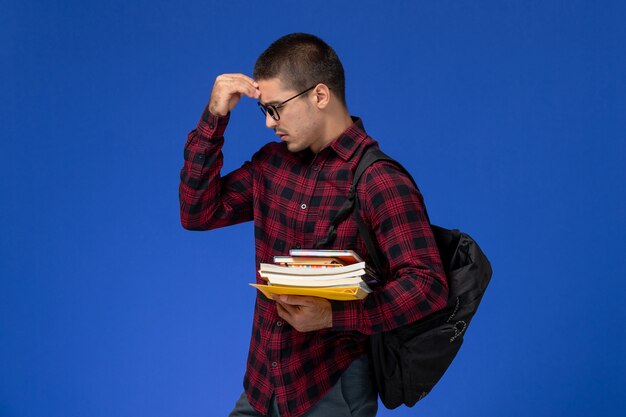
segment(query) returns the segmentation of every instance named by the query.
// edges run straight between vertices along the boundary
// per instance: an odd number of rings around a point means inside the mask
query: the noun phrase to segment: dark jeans
[[[366,355],[354,361],[342,375],[340,379],[324,397],[305,413],[304,417],[372,417],[376,415],[378,406],[378,397],[371,381],[369,369],[369,360]],[[263,416],[251,407],[244,392],[239,399],[229,417],[259,417]],[[281,417],[274,397],[271,404],[268,417]]]

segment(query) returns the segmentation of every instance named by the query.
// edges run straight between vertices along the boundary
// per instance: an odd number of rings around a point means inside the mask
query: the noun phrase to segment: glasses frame
[[[312,86],[290,98],[276,105],[266,105],[258,101],[258,105],[261,111],[266,117],[269,112],[270,117],[276,121],[280,121],[280,117],[278,109],[282,107],[295,98],[299,97],[315,88],[318,84]]]

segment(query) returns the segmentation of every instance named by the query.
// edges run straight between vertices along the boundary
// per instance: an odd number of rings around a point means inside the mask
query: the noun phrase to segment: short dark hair
[[[328,44],[318,37],[304,33],[293,33],[284,36],[275,41],[260,55],[255,64],[253,74],[256,80],[265,80],[273,78],[278,78],[288,87],[298,91],[302,91],[319,83],[327,85],[338,99],[345,105],[345,76],[343,67],[336,53]]]

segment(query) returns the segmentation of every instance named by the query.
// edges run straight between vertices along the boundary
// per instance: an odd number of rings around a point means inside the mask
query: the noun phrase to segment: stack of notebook
[[[250,284],[261,290],[269,299],[274,294],[286,294],[316,296],[336,300],[345,300],[364,299],[371,291],[369,284],[377,282],[375,274],[356,253],[350,250],[290,250],[290,256],[275,256],[273,264],[262,263],[260,266],[259,275],[268,284]]]

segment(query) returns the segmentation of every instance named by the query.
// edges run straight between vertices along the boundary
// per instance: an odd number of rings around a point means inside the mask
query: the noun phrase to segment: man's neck
[[[329,130],[329,134],[333,139],[333,140],[337,138],[343,133],[354,123],[347,111],[341,115],[336,122],[331,125]]]
[[[323,134],[324,140],[324,146],[320,150],[328,146],[332,143],[338,138],[354,123],[352,119],[346,109],[341,109],[344,111],[338,111],[335,113],[330,113],[332,114],[327,121]]]

